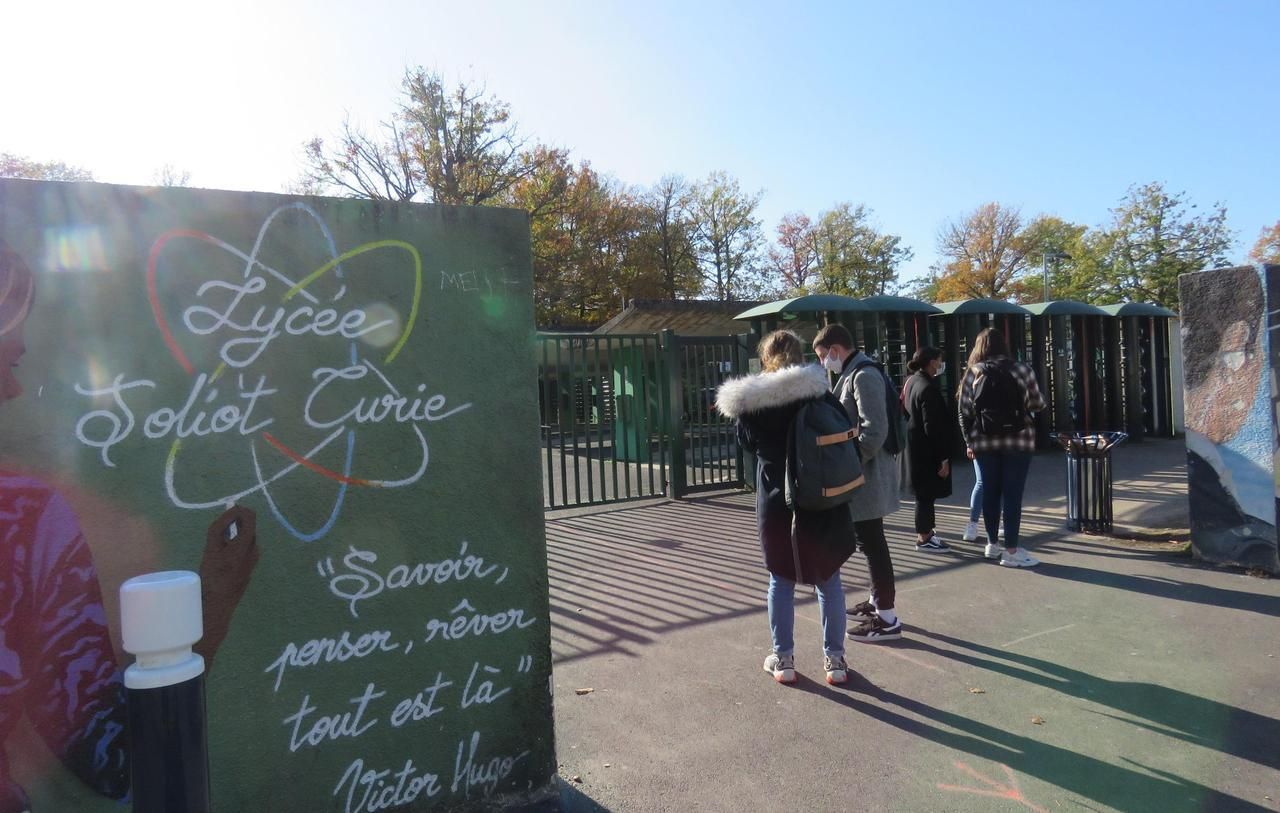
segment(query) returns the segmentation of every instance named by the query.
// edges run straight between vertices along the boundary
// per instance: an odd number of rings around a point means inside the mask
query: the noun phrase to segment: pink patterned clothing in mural
[[[66,501],[45,484],[31,478],[0,472],[0,744],[6,743],[24,714],[55,756],[94,791],[110,798],[123,799],[128,795],[129,777],[122,678],[110,639],[95,568],[75,515]],[[18,813],[30,809],[24,792],[11,778],[7,756],[0,748],[0,813]]]

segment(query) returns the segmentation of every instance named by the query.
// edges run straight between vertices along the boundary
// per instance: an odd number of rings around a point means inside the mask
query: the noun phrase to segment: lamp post
[[[1043,301],[1047,302],[1051,301],[1050,269],[1050,263],[1052,260],[1054,269],[1056,272],[1058,260],[1066,259],[1070,259],[1070,255],[1058,249],[1051,249],[1044,252],[1042,261],[1043,279]]]

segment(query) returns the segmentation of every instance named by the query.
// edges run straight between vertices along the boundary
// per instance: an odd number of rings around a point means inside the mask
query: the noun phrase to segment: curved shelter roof
[[[884,311],[904,313],[918,313],[937,314],[943,312],[936,306],[914,298],[889,295],[879,295],[858,299],[871,311]]]
[[[1102,310],[1112,316],[1125,317],[1131,316],[1144,317],[1162,317],[1177,318],[1177,314],[1170,310],[1154,304],[1129,302],[1131,303],[1119,303],[1100,306]]]
[[[948,315],[988,314],[1030,315],[1031,311],[1019,305],[1003,300],[979,298],[941,303],[937,303],[937,312]]]
[[[811,294],[803,296],[766,303],[749,309],[736,315],[734,320],[746,320],[757,319],[789,313],[807,313],[865,311],[872,310],[860,300],[845,296],[830,294]]]
[[[1024,306],[1027,311],[1038,316],[1104,316],[1111,315],[1099,307],[1072,300],[1057,300],[1056,301],[1028,304]]]

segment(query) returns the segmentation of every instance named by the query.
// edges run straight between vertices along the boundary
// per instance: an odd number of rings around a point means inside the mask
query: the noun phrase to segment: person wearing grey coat
[[[899,460],[884,447],[892,427],[887,409],[886,377],[865,353],[854,350],[852,335],[842,325],[828,325],[819,332],[812,345],[827,371],[839,374],[833,391],[860,430],[859,445],[863,462],[865,482],[850,503],[856,541],[867,560],[872,587],[869,600],[861,602],[847,611],[860,624],[848,632],[848,638],[860,642],[877,643],[901,638],[901,623],[895,612],[895,582],[891,557],[885,535],[883,518],[897,509],[900,501],[900,479]]]

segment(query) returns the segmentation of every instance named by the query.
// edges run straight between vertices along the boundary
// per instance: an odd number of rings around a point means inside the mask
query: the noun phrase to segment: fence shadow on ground
[[[623,504],[586,513],[547,515],[547,529],[553,627],[553,655],[558,663],[608,653],[637,656],[643,648],[675,630],[765,611],[767,581],[758,546],[753,493],[728,490],[679,501],[660,500]],[[898,583],[904,584],[954,569],[983,563],[982,546],[959,541],[969,515],[967,499],[972,483],[972,466],[956,466],[954,496],[937,507],[937,531],[954,546],[951,555],[916,552],[910,501],[885,520]],[[1037,455],[1031,475],[1039,480],[1038,496],[1030,498],[1023,519],[1023,536],[1029,547],[1085,551],[1100,557],[1153,556],[1078,540],[1065,532],[1065,496],[1059,496],[1058,484],[1064,476],[1060,454]],[[1185,487],[1181,448],[1175,441],[1121,449],[1117,457],[1117,500],[1145,500],[1170,502],[1168,492]],[[1276,602],[1207,586],[1189,587],[1180,581],[1116,575],[1068,565],[1046,565],[1044,576],[1071,579],[1159,596],[1280,615]],[[869,589],[865,560],[857,553],[841,571],[846,590],[852,599]],[[799,607],[816,600],[802,592],[797,596]]]

